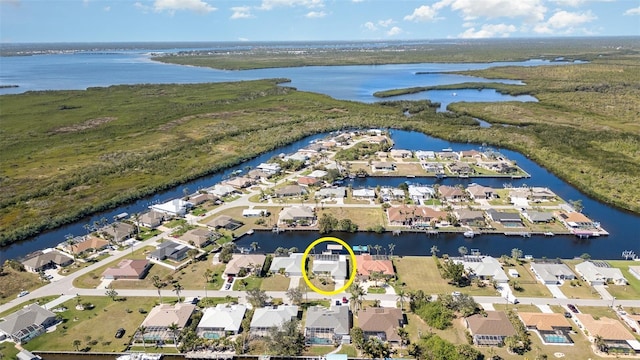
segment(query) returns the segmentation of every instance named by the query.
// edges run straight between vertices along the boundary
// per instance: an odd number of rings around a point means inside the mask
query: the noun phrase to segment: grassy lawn
[[[631,261],[615,260],[617,261],[607,261],[613,267],[621,269],[622,274],[627,280],[629,284],[623,286],[613,285],[609,285],[607,290],[610,294],[618,299],[640,299],[640,280],[633,275],[628,270],[629,266],[638,266],[639,262]]]
[[[58,326],[56,330],[33,339],[24,347],[29,350],[37,350],[74,351],[73,341],[79,339],[82,343],[79,348],[90,347],[90,351],[94,352],[99,351],[118,352],[124,350],[127,346],[130,338],[147,314],[141,314],[137,309],[143,309],[148,312],[156,303],[156,298],[133,297],[123,301],[113,301],[107,297],[82,297],[81,302],[91,302],[95,307],[90,310],[75,310],[76,298],[63,304],[70,310],[59,314],[63,315],[64,323]],[[122,339],[114,339],[115,331],[121,327],[127,331]],[[95,345],[88,344],[95,341]]]
[[[514,279],[521,285],[522,291],[514,291],[515,295],[526,297],[551,297],[552,295],[546,286],[537,281],[535,277],[526,263],[521,264],[517,264],[514,266],[504,267],[505,272],[508,273],[508,268],[515,268],[518,273],[519,273],[520,277]]]
[[[361,231],[377,225],[386,223],[384,213],[381,207],[373,208],[364,207],[358,208],[327,207],[318,210],[318,219],[325,213],[330,214],[339,220],[344,219],[349,219],[356,224]]]
[[[390,174],[395,176],[420,175],[425,175],[427,174],[423,167],[419,163],[415,162],[410,162],[400,163],[396,162],[396,171]],[[375,174],[378,175],[378,173]]]
[[[133,254],[130,254],[122,258],[114,260],[90,272],[75,279],[73,285],[80,288],[94,288],[100,284],[101,280],[101,275],[106,269],[110,267],[114,267],[121,261],[126,258],[131,259],[145,259],[147,253],[155,250],[155,247],[150,246],[146,246],[133,252]],[[152,266],[151,270],[152,268],[156,266]]]
[[[418,340],[420,336],[433,332],[444,339],[457,344],[467,343],[465,335],[465,329],[461,319],[459,318],[453,319],[452,326],[444,330],[439,330],[431,327],[416,315],[412,313],[407,313],[407,317],[408,323],[405,327],[410,336],[410,341],[414,342]]]
[[[399,258],[394,258],[393,262],[398,275],[399,281],[405,283],[408,290],[422,290],[427,294],[445,294],[457,291],[471,295],[496,296],[496,290],[489,286],[482,288],[475,286],[469,286],[461,288],[456,287],[447,283],[447,280],[441,278],[440,274],[432,257],[405,257]]]
[[[386,293],[386,289],[382,287],[379,287],[371,286],[367,289],[367,293],[372,294],[384,294]]]
[[[17,271],[5,266],[4,274],[0,276],[0,304],[3,304],[15,299],[18,294],[23,290],[32,291],[48,283],[48,281],[41,280],[39,275],[34,273]]]
[[[147,347],[146,348],[142,346],[135,346],[128,349],[132,352],[141,352],[152,353],[173,354],[179,354],[178,350],[174,347],[169,346],[165,347],[157,347],[154,345],[147,345]]]
[[[587,282],[580,280],[575,280],[571,281],[565,281],[560,287],[561,291],[570,299],[599,299],[601,298],[599,294],[593,287],[589,286]]]
[[[279,274],[274,275],[270,276],[264,278],[260,287],[262,290],[269,291],[285,291],[288,289],[290,282],[290,278],[284,276]]]
[[[537,306],[529,304],[524,304],[520,303],[515,305],[509,304],[495,304],[493,305],[495,310],[500,311],[505,311],[509,309],[516,309],[517,311],[524,312],[529,312],[540,313],[541,311]]]
[[[311,279],[311,283],[317,288],[321,290],[327,291],[331,291],[335,290],[335,284],[333,280],[332,279],[328,279],[326,280],[326,284],[323,284],[320,280],[320,278],[316,276]]]
[[[0,358],[5,359],[17,359],[17,355],[20,351],[15,347],[13,343],[9,342],[2,342],[4,343],[0,343]]]
[[[578,310],[583,313],[590,314],[595,318],[608,317],[612,319],[617,319],[617,315],[616,315],[614,310],[609,307],[601,306],[578,306]]]
[[[234,297],[228,296],[226,297],[209,297],[201,299],[201,300],[198,304],[198,306],[203,308],[206,307],[213,307],[217,305],[218,304],[237,303],[238,301],[238,297]]]
[[[303,353],[303,355],[310,356],[320,356],[325,355],[330,352],[336,349],[335,348],[334,346],[329,346],[315,345],[313,346],[309,346]]]
[[[199,220],[202,225],[214,219],[219,216],[224,215],[230,216],[234,219],[243,223],[241,227],[232,232],[237,236],[245,233],[251,229],[268,229],[277,223],[278,218],[281,207],[268,206],[264,205],[255,205],[254,209],[265,209],[269,211],[270,215],[269,217],[253,218],[247,218],[242,216],[242,211],[248,209],[248,207],[235,207],[224,210],[209,217]],[[257,219],[264,219],[264,224],[260,225],[256,224]]]
[[[358,356],[358,352],[356,348],[354,346],[350,345],[343,344],[341,348],[337,353],[340,354],[345,354],[350,358],[354,358]]]
[[[248,290],[257,288],[261,288],[261,285],[263,281],[263,278],[261,278],[254,276],[249,276],[249,277],[241,279],[236,279],[234,282],[233,286],[233,290],[239,291],[244,290]]]

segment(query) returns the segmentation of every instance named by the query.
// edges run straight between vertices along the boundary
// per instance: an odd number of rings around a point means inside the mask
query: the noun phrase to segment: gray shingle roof
[[[282,306],[259,308],[255,310],[252,320],[250,324],[250,328],[263,328],[280,327],[284,322],[288,321],[297,316],[298,310],[298,306],[292,305],[280,305]]]
[[[327,328],[334,329],[334,334],[348,334],[350,329],[349,312],[348,306],[332,306],[330,309],[320,306],[309,307],[307,311],[306,326],[307,329],[320,328]]]
[[[31,304],[26,307],[19,310],[5,317],[5,321],[0,322],[0,331],[8,335],[14,334],[33,325],[40,326],[51,321],[52,318],[55,318],[55,314],[51,311],[47,310],[36,304]]]

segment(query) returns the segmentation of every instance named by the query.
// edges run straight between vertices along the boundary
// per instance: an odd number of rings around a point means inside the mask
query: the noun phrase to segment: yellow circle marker
[[[355,279],[357,268],[355,254],[349,245],[341,239],[333,237],[322,237],[311,243],[306,249],[302,257],[301,270],[303,278],[309,288],[318,293],[324,295],[333,295],[341,293],[351,286]],[[309,279],[305,266],[306,264],[306,260],[311,250],[318,244],[322,243],[325,242],[335,242],[346,248],[349,254],[352,270],[349,279],[344,286],[336,290],[330,291],[325,291],[320,289],[313,285]]]

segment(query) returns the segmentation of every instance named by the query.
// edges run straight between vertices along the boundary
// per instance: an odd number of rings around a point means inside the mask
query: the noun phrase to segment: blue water
[[[543,336],[545,340],[546,343],[564,343],[569,344],[573,342],[564,335],[550,334],[544,334]]]
[[[452,71],[507,65],[533,66],[550,64],[540,60],[521,62],[482,64],[409,64],[399,65],[308,67],[243,71],[228,71],[164,64],[150,61],[146,50],[102,53],[85,53],[8,57],[0,57],[0,84],[18,84],[19,88],[0,89],[0,94],[17,93],[32,90],[83,89],[93,86],[107,86],[117,84],[152,83],[184,83],[246,80],[251,79],[285,77],[293,80],[289,85],[299,89],[327,94],[339,99],[367,102],[378,101],[372,95],[375,91],[414,86],[425,86],[489,80],[445,73]],[[443,236],[430,240],[425,246],[423,237],[402,236],[398,238],[369,234],[348,235],[356,243],[403,242],[395,249],[398,254],[415,254],[427,251],[433,241],[442,249],[455,248],[460,245],[482,249],[485,253],[500,254],[516,246],[535,256],[568,257],[588,252],[600,258],[619,258],[622,250],[630,249],[640,253],[640,217],[605,205],[589,198],[518,153],[502,151],[532,175],[532,179],[510,180],[513,185],[547,186],[566,199],[582,199],[586,214],[601,222],[604,228],[612,234],[608,237],[581,240],[571,237],[517,239],[500,236],[482,236],[469,240],[459,236]],[[236,167],[145,198],[119,208],[92,216],[1,249],[0,259],[20,257],[41,248],[53,246],[63,241],[66,234],[80,235],[85,233],[83,225],[105,218],[111,220],[114,215],[124,212],[131,213],[143,211],[152,203],[182,196],[182,189],[187,187],[192,191],[213,185],[235,170],[259,164],[278,154],[291,152],[322,136],[316,135],[265,154]],[[477,148],[479,145],[452,143],[411,132],[393,131],[393,138],[397,148],[433,150],[451,147],[455,150]],[[490,91],[458,90],[455,101],[501,101],[510,97]],[[353,186],[399,185],[405,178],[355,179]],[[445,179],[442,183],[449,184],[475,182],[494,187],[501,187],[504,180]],[[407,98],[427,98],[445,103],[444,98],[452,96],[450,91],[407,95]],[[292,238],[287,234],[274,238],[274,243]],[[303,244],[311,234],[297,235]],[[431,185],[430,180],[418,180]],[[502,81],[517,84],[518,81]],[[419,71],[429,73],[416,75]],[[267,235],[256,233],[255,237]]]

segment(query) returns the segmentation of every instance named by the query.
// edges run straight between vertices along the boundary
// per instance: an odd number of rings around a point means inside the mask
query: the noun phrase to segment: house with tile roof
[[[70,265],[74,260],[70,257],[55,249],[44,249],[21,262],[27,271],[38,273],[41,271],[61,266],[62,267]]]
[[[597,320],[590,314],[579,313],[574,315],[576,323],[585,333],[588,337],[590,341],[595,342],[595,338],[598,336],[602,337],[606,346],[610,349],[618,349],[624,352],[632,353],[636,353],[640,352],[640,344],[635,337],[620,321],[606,317],[601,317]]]
[[[444,185],[438,186],[438,190],[441,199],[451,202],[457,202],[465,200],[465,193],[461,188]]]
[[[52,312],[36,304],[30,304],[5,317],[4,321],[0,322],[0,334],[4,334],[17,343],[24,343],[44,333],[46,328],[56,324],[56,315]]]
[[[141,215],[139,219],[139,225],[147,228],[154,229],[160,225],[165,219],[165,214],[163,213],[151,210]]]
[[[400,226],[414,228],[419,228],[430,227],[432,223],[441,220],[446,219],[448,213],[436,210],[430,207],[422,206],[417,206],[401,205],[403,206],[391,207],[386,210],[390,226]]]
[[[140,325],[146,329],[143,335],[139,330],[134,335],[134,340],[142,342],[143,337],[145,342],[154,341],[173,341],[174,337],[174,333],[168,329],[172,324],[176,324],[179,329],[183,329],[189,324],[191,316],[196,307],[195,305],[186,303],[176,303],[175,305],[169,304],[161,304],[151,309],[146,317]]]
[[[370,274],[375,272],[381,274],[385,277],[390,278],[395,277],[395,272],[392,261],[386,255],[378,255],[363,254],[355,256],[356,260],[357,274],[358,277],[364,279],[369,279]]]
[[[382,341],[387,341],[392,344],[400,344],[401,339],[396,330],[404,326],[404,316],[401,310],[397,308],[383,307],[369,307],[362,310],[358,313],[358,326],[362,329],[365,340],[367,340],[372,337],[376,337]]]
[[[465,324],[472,336],[474,345],[500,346],[504,344],[504,338],[515,335],[516,332],[512,324],[505,313],[501,311],[486,311],[486,316],[479,314],[473,315],[464,319]]]
[[[276,197],[287,197],[300,196],[304,195],[308,193],[308,191],[306,188],[296,184],[297,185],[288,185],[281,188],[276,189],[275,192]]]
[[[238,334],[240,330],[242,321],[246,311],[246,306],[242,304],[218,304],[217,306],[204,309],[202,317],[196,328],[196,332],[198,336],[207,339],[218,339],[226,336]]]
[[[109,241],[95,236],[89,236],[85,237],[81,237],[76,240],[75,238],[73,244],[64,243],[65,251],[71,254],[75,255],[79,255],[86,252],[91,252],[98,251],[104,249],[109,245]]]
[[[243,272],[249,274],[256,269],[261,270],[266,258],[266,256],[262,254],[233,254],[231,260],[227,264],[225,268],[224,275],[227,276],[238,276],[239,273]]]
[[[102,274],[103,279],[123,280],[133,280],[142,279],[146,275],[151,264],[148,260],[142,259],[123,259],[114,267],[107,268]]]
[[[471,184],[466,188],[466,192],[470,195],[471,199],[494,199],[497,195],[496,190],[492,188],[476,184]]]
[[[575,268],[576,272],[586,281],[592,286],[595,285],[603,285],[609,282],[611,282],[617,285],[625,285],[628,283],[626,279],[623,275],[620,269],[611,267],[607,262],[600,262],[595,263],[591,261],[585,261],[576,265]]]
[[[278,223],[283,225],[287,224],[310,225],[315,222],[316,216],[314,210],[310,207],[301,205],[299,206],[292,206],[286,207],[279,213]]]
[[[106,236],[116,242],[120,242],[129,238],[134,234],[136,230],[135,226],[128,223],[122,222],[115,222],[115,223],[105,226],[99,231],[103,233],[107,235]]]
[[[323,182],[321,179],[313,177],[307,176],[303,176],[297,179],[297,181],[298,185],[306,187],[319,185]]]
[[[332,306],[328,309],[321,306],[314,306],[307,309],[304,333],[307,343],[317,345],[325,344],[324,345],[340,343],[350,343],[350,338],[349,334],[352,324],[352,320],[350,311],[348,306]]]
[[[230,216],[226,215],[220,215],[206,223],[207,226],[214,229],[224,228],[230,230],[234,230],[242,226],[243,224],[242,222],[234,219]]]
[[[197,227],[197,228],[189,230],[180,237],[181,240],[185,242],[201,248],[205,247],[220,237],[220,235],[206,228],[201,227]]]
[[[481,227],[486,225],[485,216],[484,211],[478,210],[458,209],[453,212],[461,225],[473,226],[477,226]]]
[[[574,343],[568,335],[572,329],[572,325],[563,314],[557,313],[544,313],[522,312],[518,312],[519,318],[528,330],[536,332],[544,344],[561,345],[570,345]]]
[[[262,337],[268,335],[269,330],[273,328],[280,328],[284,323],[298,318],[299,307],[294,305],[282,305],[278,306],[272,306],[255,309],[253,317],[250,324],[250,335],[253,337]]]
[[[548,284],[553,285],[561,284],[562,281],[575,279],[575,275],[567,265],[563,263],[531,263],[531,269],[534,274],[539,281],[544,284]]]

